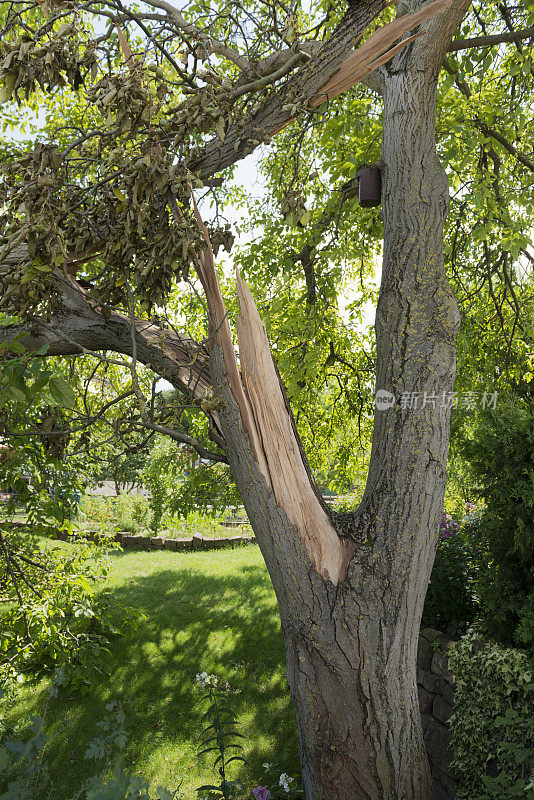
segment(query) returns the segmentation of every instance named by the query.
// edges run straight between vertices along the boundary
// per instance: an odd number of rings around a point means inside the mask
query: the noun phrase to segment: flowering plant
[[[221,780],[219,785],[207,784],[198,788],[199,798],[207,797],[211,800],[229,800],[244,788],[239,780],[228,780],[228,764],[238,761],[245,762],[244,758],[235,752],[244,749],[236,742],[237,737],[244,738],[235,728],[237,723],[231,710],[228,706],[228,701],[225,693],[219,685],[218,679],[213,675],[209,675],[205,672],[195,674],[198,687],[207,691],[203,699],[209,703],[209,707],[203,717],[206,726],[202,735],[200,755],[211,753],[217,754],[214,763],[217,767]]]
[[[476,586],[482,557],[480,543],[471,533],[469,525],[460,523],[450,515],[444,513],[440,524],[438,545],[423,612],[423,626],[436,628],[452,636],[464,633],[468,625],[475,620],[478,610],[478,599],[476,595]]]
[[[253,793],[255,800],[270,800],[271,794],[268,788],[260,785],[253,790]]]
[[[258,785],[253,791],[254,800],[291,800],[294,798],[302,797],[302,791],[297,775],[292,776],[285,772],[280,772],[280,765],[272,763],[264,763],[262,783],[268,784],[268,786],[262,785]]]

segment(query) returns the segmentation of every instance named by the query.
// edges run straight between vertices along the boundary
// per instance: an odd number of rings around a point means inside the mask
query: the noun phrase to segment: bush
[[[424,627],[432,627],[443,631],[453,637],[465,632],[469,624],[473,622],[477,614],[478,604],[475,592],[482,554],[482,550],[476,543],[475,537],[469,534],[468,526],[463,527],[449,516],[444,514],[441,524],[438,546],[425,601],[422,622]]]
[[[116,625],[119,617],[117,612],[104,597],[97,594],[97,584],[105,571],[104,550],[99,546],[82,538],[72,538],[74,546],[56,545],[37,538],[26,532],[21,533],[3,530],[0,535],[3,557],[0,561],[0,584],[3,588],[3,600],[8,604],[2,614],[2,630],[0,636],[0,686],[9,687],[30,678],[35,679],[60,666],[70,665],[72,675],[85,684],[90,681],[95,671],[100,673],[109,635],[119,633]],[[122,620],[126,623],[126,611]]]
[[[494,644],[485,643],[471,630],[457,645],[450,646],[449,667],[455,676],[455,711],[450,721],[454,758],[452,766],[460,781],[456,800],[504,800],[508,798],[534,799],[534,676],[526,654],[516,649],[506,649]]]
[[[534,414],[531,408],[510,404],[481,415],[472,440],[464,443],[464,451],[469,460],[477,494],[485,500],[486,508],[475,528],[487,541],[489,567],[480,577],[478,588],[481,606],[482,628],[484,634],[502,643],[528,647],[534,657]]]
[[[111,528],[117,530],[136,533],[148,526],[150,514],[150,506],[148,500],[141,495],[127,494],[122,494],[116,497],[96,496],[86,495],[82,500],[80,520],[101,525],[107,530]]]
[[[175,518],[168,514],[164,515],[163,521],[165,529],[165,536],[172,538],[190,537],[197,535],[208,537],[214,537],[227,536],[232,532],[222,525],[223,517],[212,517],[196,512],[189,512],[185,518]],[[244,526],[240,526],[239,533],[243,533]],[[247,526],[247,532],[250,532],[250,526]]]
[[[150,504],[152,515],[149,524],[153,535],[157,535],[160,528],[163,516],[168,507],[172,487],[178,480],[182,465],[181,454],[175,443],[161,439],[157,439],[152,449],[143,473],[143,482],[150,494]]]

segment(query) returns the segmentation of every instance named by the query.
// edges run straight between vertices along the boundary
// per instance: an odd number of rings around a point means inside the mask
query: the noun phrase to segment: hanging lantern
[[[360,170],[356,175],[359,181],[359,202],[362,207],[373,207],[381,205],[381,175],[379,166],[370,166]]]

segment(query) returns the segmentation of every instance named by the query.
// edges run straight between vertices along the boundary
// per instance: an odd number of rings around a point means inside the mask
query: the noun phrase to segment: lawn
[[[89,740],[99,732],[94,725],[105,716],[104,704],[111,699],[126,701],[128,741],[125,751],[125,767],[171,789],[181,782],[185,798],[195,798],[197,786],[214,781],[209,759],[196,757],[203,707],[194,677],[203,670],[231,684],[231,703],[240,724],[247,763],[238,774],[245,783],[260,777],[262,761],[280,763],[280,770],[291,774],[298,769],[296,726],[287,688],[283,644],[275,596],[258,546],[250,545],[227,551],[172,553],[164,551],[118,553],[111,556],[112,566],[103,589],[117,605],[128,604],[147,618],[141,619],[136,630],[118,638],[111,644],[110,673],[84,694],[63,688],[49,709],[50,734],[55,735],[50,748],[50,768],[58,789],[54,800],[66,800],[74,794],[82,779],[95,772],[94,762],[84,761],[83,754]],[[14,713],[40,710],[41,694],[28,688]]]

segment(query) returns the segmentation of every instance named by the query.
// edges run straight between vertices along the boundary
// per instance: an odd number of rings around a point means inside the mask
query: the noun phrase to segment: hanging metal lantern
[[[379,166],[370,166],[360,170],[356,175],[359,181],[359,202],[362,207],[373,207],[381,205],[381,175]]]

